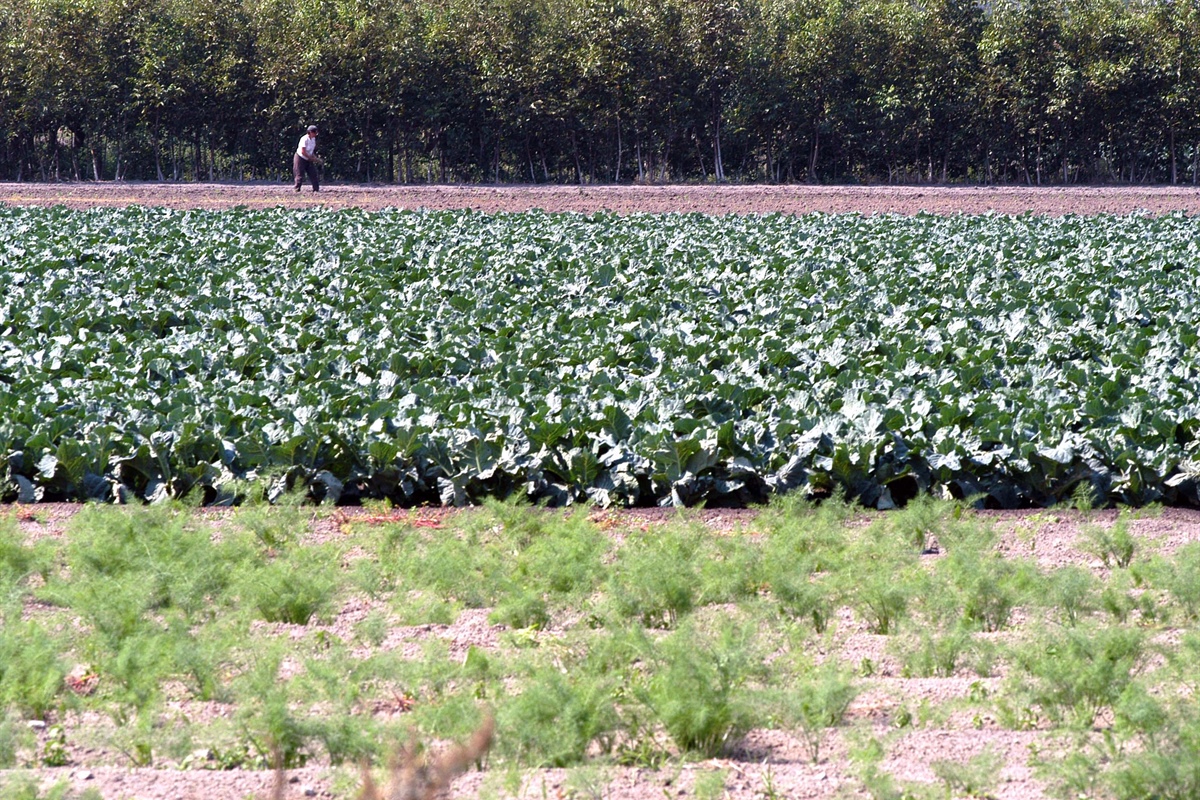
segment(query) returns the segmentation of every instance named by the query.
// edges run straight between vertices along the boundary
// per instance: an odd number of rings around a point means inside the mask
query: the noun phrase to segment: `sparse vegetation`
[[[1190,545],[1096,573],[1075,565],[1043,570],[999,549],[996,532],[953,503],[920,502],[909,514],[862,514],[836,499],[815,506],[791,498],[762,511],[749,531],[710,531],[691,516],[607,532],[592,512],[559,512],[502,502],[434,524],[416,524],[383,510],[343,519],[334,543],[307,540],[312,515],[262,506],[234,512],[216,528],[179,504],[133,510],[90,508],[77,514],[63,537],[29,544],[11,524],[3,532],[3,560],[11,590],[0,608],[0,769],[68,763],[77,747],[100,747],[119,765],[204,769],[384,763],[392,753],[421,764],[417,742],[468,742],[489,707],[497,735],[488,762],[506,769],[674,769],[691,759],[740,758],[746,732],[772,727],[798,738],[812,762],[825,762],[833,730],[852,736],[851,703],[897,679],[1003,675],[1003,680],[977,681],[963,699],[947,706],[897,695],[883,711],[897,735],[946,725],[954,716],[1077,738],[1062,766],[1044,771],[1054,787],[1080,787],[1091,764],[1091,791],[1102,797],[1169,796],[1172,781],[1188,787],[1195,717],[1176,699],[1200,684],[1194,664],[1200,638],[1156,635],[1194,619],[1187,582],[1197,550]],[[878,756],[858,765],[864,791],[876,797],[988,796],[999,757],[987,750],[974,759],[937,763],[938,786],[892,780]],[[453,652],[442,637],[464,609],[476,607],[466,625],[488,625],[489,639]],[[840,643],[865,633],[887,634],[884,651],[842,662]],[[224,708],[221,722],[185,721],[178,709],[194,701]],[[96,712],[117,726],[106,735],[79,729],[75,711]],[[700,771],[692,792],[720,797],[724,783],[717,772]],[[604,788],[590,782],[573,789],[580,797]],[[347,779],[346,798],[362,787]]]

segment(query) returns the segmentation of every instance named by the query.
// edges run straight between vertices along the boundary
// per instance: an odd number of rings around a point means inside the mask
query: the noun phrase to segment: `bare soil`
[[[1064,746],[1050,731],[1005,729],[993,717],[954,711],[954,703],[978,692],[997,692],[1004,677],[980,678],[968,670],[947,678],[905,678],[887,637],[873,634],[847,610],[836,622],[834,639],[816,658],[837,658],[854,667],[871,664],[844,724],[828,734],[815,764],[801,738],[784,731],[754,730],[722,758],[679,764],[659,770],[605,766],[590,774],[596,793],[580,788],[581,774],[562,770],[529,770],[521,774],[520,798],[602,797],[623,800],[693,796],[698,773],[723,771],[726,800],[763,800],[767,798],[866,798],[849,755],[854,742],[870,735],[887,744],[882,768],[898,780],[940,786],[931,766],[940,759],[963,762],[989,748],[1004,755],[1004,766],[991,796],[996,800],[1038,800],[1049,796],[1030,763],[1031,753],[1052,754]],[[121,753],[94,734],[106,721],[67,719],[64,725],[92,730],[89,746],[72,745],[70,766],[34,771],[46,787],[65,779],[77,791],[96,789],[105,800],[238,800],[272,798],[273,774],[263,770],[212,771],[163,763],[154,769],[130,768]],[[1000,548],[1008,555],[1029,557],[1048,569],[1076,563],[1102,575],[1107,571],[1097,557],[1080,548],[1085,526],[1110,526],[1116,519],[1116,511],[1080,512],[1056,510],[981,512],[1000,531]],[[419,655],[422,643],[440,637],[452,653],[465,654],[471,645],[485,650],[497,647],[505,628],[488,622],[488,609],[467,609],[451,624],[395,627],[379,647]],[[1200,511],[1170,508],[1134,514],[1127,523],[1143,554],[1170,554],[1187,542],[1200,540]],[[284,798],[344,798],[355,781],[353,769],[314,765],[290,773]],[[276,635],[300,639],[319,629],[350,642],[356,625],[373,611],[386,611],[386,604],[356,598],[345,605],[331,622],[306,626],[272,624]],[[41,504],[12,510],[27,538],[60,537],[78,505]],[[380,521],[377,512],[362,509],[314,510],[308,536],[313,543],[336,539],[349,521]],[[675,512],[661,508],[595,512],[592,519],[615,536],[626,530],[660,524]],[[755,535],[755,510],[709,510],[691,513],[711,528],[734,535]],[[469,798],[496,792],[500,776],[484,771],[463,776],[453,785],[453,797]],[[181,717],[198,723],[228,713],[217,704],[181,701],[170,705]],[[472,512],[432,508],[409,512],[430,526],[444,523],[449,515]],[[215,509],[205,512],[216,531],[229,511]],[[914,714],[917,722],[901,729],[896,724],[899,713]],[[376,713],[395,716],[404,709],[379,708]]]
[[[1200,212],[1200,186],[998,187],[747,185],[703,186],[699,185],[483,186],[428,185],[416,186],[337,184],[323,186],[318,194],[306,188],[298,194],[286,183],[233,184],[85,182],[50,184],[0,183],[0,204],[29,205],[62,205],[73,208],[138,205],[184,208],[276,207],[385,208],[446,210],[459,209],[499,212],[539,209],[551,212],[674,212],[722,214],[840,212],[917,214],[994,213],[1076,214]]]

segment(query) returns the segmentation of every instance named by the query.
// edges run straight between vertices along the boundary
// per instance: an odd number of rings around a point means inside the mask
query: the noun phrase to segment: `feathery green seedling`
[[[1036,568],[1025,559],[1007,558],[996,552],[978,550],[972,547],[956,547],[937,563],[931,581],[933,585],[943,587],[948,594],[943,600],[953,607],[937,609],[939,613],[951,615],[940,619],[930,620],[935,624],[960,624],[971,628],[992,632],[1000,630],[1007,625],[1013,609],[1031,596],[1037,574]]]
[[[769,571],[773,565],[785,565],[806,557],[812,562],[814,570],[824,572],[833,568],[847,545],[846,523],[855,512],[839,495],[815,507],[796,494],[775,498],[756,520],[756,526],[766,534],[766,544],[764,548],[764,568]],[[769,573],[766,580],[772,580]]]
[[[721,800],[725,797],[728,771],[720,769],[703,769],[696,772],[694,776],[693,793],[695,800]]]
[[[266,621],[305,625],[314,617],[321,617],[330,611],[334,597],[340,586],[341,578],[338,568],[338,552],[330,547],[312,546],[295,548],[263,563],[248,562],[243,568],[237,582],[237,592],[246,606],[255,610],[260,617]]]
[[[31,719],[42,719],[47,712],[60,705],[66,673],[60,654],[63,648],[58,636],[34,621],[20,620],[19,607],[0,612],[0,714],[13,710]]]
[[[990,747],[964,761],[944,759],[933,760],[930,765],[933,772],[946,786],[947,798],[954,797],[987,798],[992,796],[992,791],[999,779],[1000,772],[1005,764],[1004,754]]]
[[[72,790],[69,781],[57,781],[42,793],[41,781],[37,775],[32,773],[17,772],[6,776],[0,776],[0,795],[7,800],[104,800],[98,789],[90,788],[80,793],[76,793]]]
[[[0,514],[0,603],[4,603],[9,598],[16,599],[28,592],[28,587],[24,585],[29,577],[36,574],[44,578],[48,577],[51,566],[51,557],[50,550],[54,544],[47,542],[32,546],[26,543],[13,517],[8,514]]]
[[[593,764],[586,764],[569,769],[565,781],[566,796],[572,800],[605,800],[608,786],[612,780],[612,773],[610,768]]]
[[[441,598],[475,608],[493,605],[501,595],[509,579],[511,567],[506,556],[496,545],[498,531],[490,529],[481,531],[467,521],[471,514],[456,518],[453,528],[433,531],[403,527],[389,536],[388,552],[383,553],[384,562],[396,577],[396,591],[406,591],[417,589],[429,590]]]
[[[620,722],[614,700],[615,681],[613,677],[587,668],[586,661],[573,666],[569,675],[564,673],[559,665],[551,664],[536,666],[522,679],[515,695],[505,701],[498,711],[498,725],[505,734],[498,742],[502,752],[528,766],[551,767],[568,767],[584,763],[590,747],[602,740],[608,748]]]
[[[1148,696],[1142,699],[1142,705],[1151,704],[1148,715],[1144,710],[1135,729],[1134,746],[1123,747],[1113,756],[1108,754],[1111,765],[1101,773],[1107,794],[1119,800],[1140,800],[1145,797],[1166,800],[1189,800],[1200,795],[1200,714],[1196,710],[1194,698],[1177,698],[1164,703]],[[1119,709],[1118,724],[1125,728],[1131,727],[1127,709]]]
[[[739,534],[716,535],[709,530],[699,560],[699,592],[697,602],[701,605],[738,602],[755,596],[764,581],[762,546]]]
[[[19,712],[0,710],[0,770],[10,770],[17,766],[19,753],[32,750],[36,743],[36,739]]]
[[[788,565],[789,570],[778,564],[769,569],[771,595],[784,615],[810,624],[817,634],[825,633],[836,612],[840,597],[840,590],[835,577],[827,573],[819,573],[814,570],[812,558],[804,558]]]
[[[1145,632],[1127,627],[1102,627],[1080,625],[1051,632],[1047,631],[1014,648],[1012,655],[1016,668],[1010,680],[1015,686],[1015,693],[1040,709],[1053,722],[1085,727],[1091,726],[1102,710],[1113,706],[1143,665],[1145,657]]]
[[[1190,542],[1179,548],[1170,558],[1156,557],[1152,562],[1148,570],[1151,584],[1154,588],[1165,590],[1177,606],[1186,622],[1194,622],[1200,618],[1200,542]]]
[[[841,724],[850,705],[859,692],[849,671],[832,660],[827,664],[817,667],[805,661],[796,665],[793,672],[780,682],[784,688],[766,691],[762,695],[775,716],[785,728],[799,728],[809,755],[815,764],[819,761],[821,748],[829,730]]]
[[[1100,607],[1098,587],[1099,583],[1090,570],[1074,565],[1068,565],[1055,570],[1043,581],[1046,591],[1045,600],[1050,609],[1057,613],[1065,625],[1073,627],[1083,618]]]
[[[706,632],[689,619],[668,636],[652,644],[647,655],[650,671],[648,680],[637,696],[657,718],[680,749],[714,757],[752,726],[756,719],[746,684],[760,667],[753,631],[727,622],[715,633]]]
[[[920,589],[925,576],[919,567],[917,553],[883,524],[875,523],[857,535],[847,550],[837,578],[842,595],[860,617],[867,622],[871,632],[884,635],[894,633],[908,614],[911,602]]]
[[[942,527],[943,520],[951,514],[954,504],[936,500],[925,493],[915,498],[902,509],[889,515],[888,524],[902,540],[906,541],[918,552],[925,550],[934,538],[939,538],[938,533]]]
[[[1083,550],[1099,558],[1106,568],[1126,568],[1130,566],[1137,552],[1137,541],[1130,531],[1126,515],[1120,514],[1110,527],[1097,524],[1088,524],[1084,526],[1083,533],[1079,546]]]
[[[261,764],[273,764],[277,757],[283,768],[301,767],[308,759],[308,745],[312,732],[309,720],[297,714],[293,708],[294,690],[290,680],[281,679],[280,670],[283,659],[283,649],[274,643],[258,647],[247,669],[236,678],[234,685],[234,693],[237,700],[237,722],[245,742],[255,753]]]
[[[279,550],[295,542],[308,530],[311,519],[311,510],[289,504],[273,505],[254,504],[239,509],[234,518],[239,526],[253,536],[259,547],[271,551]]]
[[[1074,487],[1068,506],[1083,513],[1086,518],[1096,508],[1100,498],[1095,488],[1089,481],[1081,480]]]
[[[55,578],[46,589],[46,596],[65,604],[119,640],[139,626],[137,618],[152,610],[178,609],[194,623],[213,615],[223,601],[233,568],[244,555],[237,543],[213,544],[209,530],[196,524],[189,514],[175,506],[151,507],[137,509],[85,506],[68,525],[66,553],[69,580]]]
[[[973,645],[971,634],[959,626],[944,632],[938,632],[923,628],[914,634],[895,640],[890,649],[900,654],[903,674],[907,677],[950,677],[955,674]]]
[[[692,610],[698,600],[699,571],[705,536],[692,525],[670,524],[660,528],[633,532],[618,552],[605,587],[609,603],[622,617],[639,619],[647,627],[672,628],[681,616]]]

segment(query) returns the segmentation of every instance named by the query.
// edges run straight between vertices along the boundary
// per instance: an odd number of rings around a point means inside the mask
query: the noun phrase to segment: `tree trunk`
[[[616,163],[614,173],[614,182],[620,183],[621,164],[623,156],[622,127],[620,114],[618,113],[616,121],[617,137],[617,144]]]
[[[571,134],[571,143],[573,159],[575,167],[577,184],[583,185],[583,177],[577,140],[577,136],[576,132],[572,127]]]
[[[714,96],[713,101],[714,123],[714,140],[713,144],[714,152],[714,176],[717,183],[724,183],[724,178],[723,161],[721,147],[721,110],[719,100]]]
[[[1169,130],[1169,145],[1171,165],[1171,184],[1174,185],[1177,183],[1177,168],[1176,151],[1175,132],[1173,126]]]
[[[819,125],[814,128],[812,145],[810,151],[809,167],[808,171],[809,175],[809,181],[813,183],[817,183],[817,174],[816,169],[819,156]]]

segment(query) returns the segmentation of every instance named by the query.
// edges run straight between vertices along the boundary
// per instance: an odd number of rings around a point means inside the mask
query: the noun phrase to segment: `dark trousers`
[[[299,190],[306,174],[311,183],[314,192],[319,191],[319,176],[317,166],[313,162],[303,158],[298,154],[294,154],[293,162],[294,184],[295,190]]]

